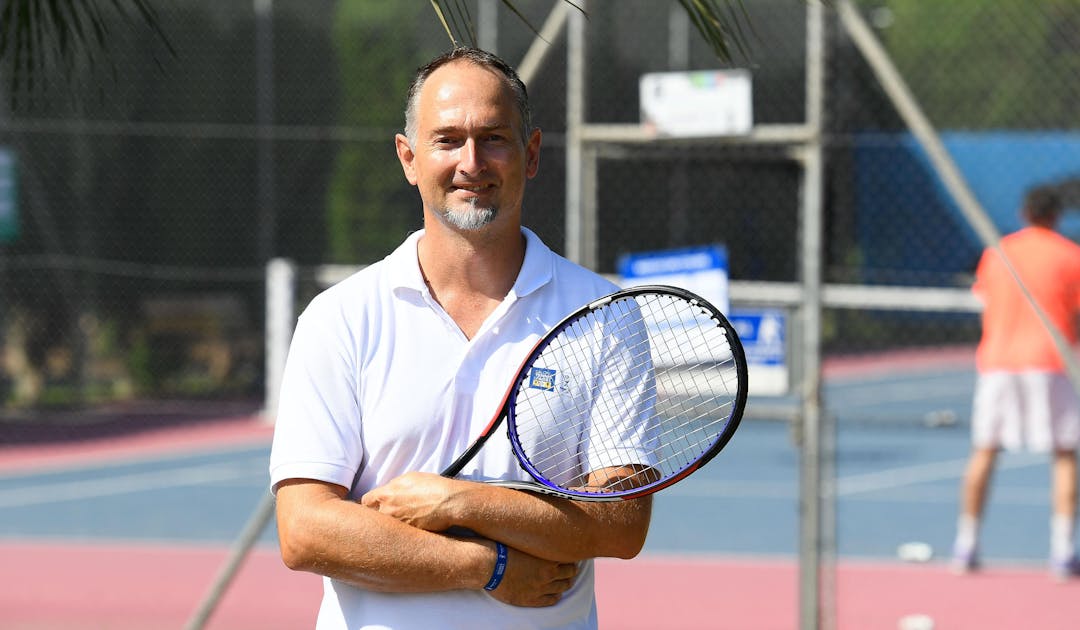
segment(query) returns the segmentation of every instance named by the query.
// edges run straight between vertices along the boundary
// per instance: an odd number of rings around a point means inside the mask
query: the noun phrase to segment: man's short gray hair
[[[521,139],[523,144],[527,143],[529,135],[532,129],[531,114],[526,86],[512,67],[496,55],[480,49],[471,47],[459,47],[437,57],[417,70],[408,92],[405,113],[405,134],[409,141],[410,146],[415,146],[418,130],[418,106],[419,94],[427,78],[437,69],[453,61],[463,60],[478,66],[494,70],[504,77],[513,94],[519,114]]]

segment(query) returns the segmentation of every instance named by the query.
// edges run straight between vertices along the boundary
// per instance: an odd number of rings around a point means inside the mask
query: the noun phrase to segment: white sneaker
[[[1080,559],[1075,554],[1064,559],[1051,559],[1050,564],[1050,569],[1052,577],[1058,581],[1064,582],[1072,578],[1080,577]]]
[[[981,566],[978,555],[977,549],[973,547],[969,548],[954,546],[952,558],[950,562],[950,570],[957,575],[962,575],[971,573],[979,570]]]

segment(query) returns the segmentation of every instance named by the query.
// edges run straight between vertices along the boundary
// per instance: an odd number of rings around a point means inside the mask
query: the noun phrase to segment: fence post
[[[296,267],[293,262],[282,258],[276,258],[269,261],[266,268],[266,287],[265,384],[263,416],[272,423],[276,417],[281,381],[292,333],[295,315]]]

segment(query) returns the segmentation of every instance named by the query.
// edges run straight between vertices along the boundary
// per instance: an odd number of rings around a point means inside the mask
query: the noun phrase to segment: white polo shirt
[[[414,233],[392,254],[318,295],[299,318],[285,369],[270,464],[271,485],[292,478],[316,479],[348,487],[353,499],[407,471],[440,472],[468,447],[497,411],[512,377],[537,339],[572,310],[617,288],[614,284],[552,252],[533,232],[523,228],[527,248],[521,271],[510,292],[470,341],[435,301],[423,281],[417,258],[417,244],[423,232]],[[577,582],[556,607],[522,608],[505,605],[481,590],[423,594],[390,594],[369,592],[326,578],[317,628],[364,628],[429,630],[433,628],[596,628],[592,561],[584,563]],[[462,477],[528,479],[515,460],[504,431],[497,431],[462,473]]]

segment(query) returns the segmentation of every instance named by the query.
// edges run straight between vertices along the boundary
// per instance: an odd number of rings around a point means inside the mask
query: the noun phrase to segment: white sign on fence
[[[661,135],[677,137],[700,137],[749,134],[753,127],[751,73],[744,69],[726,70],[649,73],[642,75],[639,81],[641,123]]]

